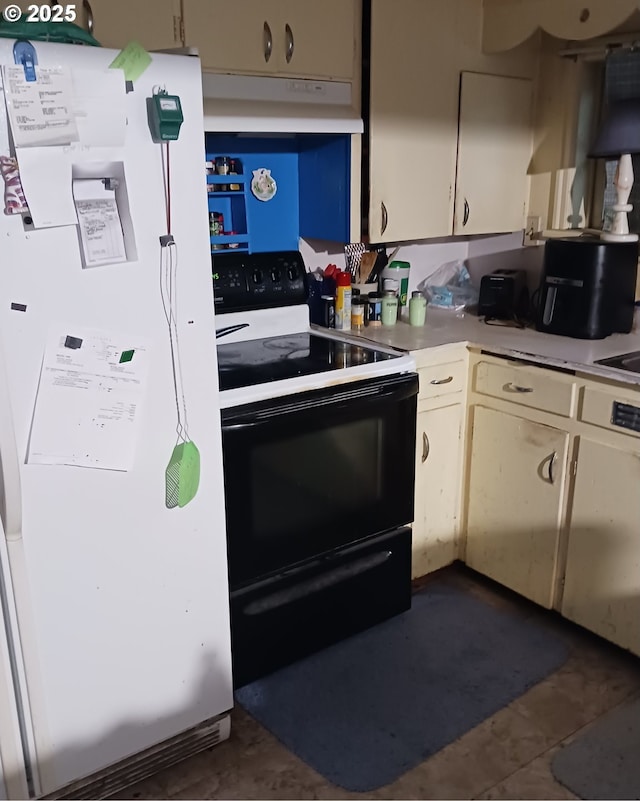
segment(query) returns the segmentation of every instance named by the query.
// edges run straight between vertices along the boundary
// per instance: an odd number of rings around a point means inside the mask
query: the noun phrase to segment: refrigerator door
[[[232,708],[231,665],[221,439],[209,236],[204,172],[201,72],[198,58],[154,54],[150,65],[126,96],[127,129],[124,147],[71,147],[74,164],[122,163],[137,256],[123,263],[83,269],[76,225],[26,231],[19,216],[0,215],[2,266],[0,273],[0,339],[4,349],[22,495],[7,497],[8,509],[19,503],[23,524],[7,538],[42,795],[88,775]],[[124,471],[28,463],[29,441],[47,336],[56,321],[70,328],[85,327],[146,340],[150,365],[132,469]],[[172,232],[178,247],[177,288],[181,373],[191,435],[201,454],[200,490],[187,506],[168,509],[165,504],[165,470],[176,442],[176,403],[167,323],[160,298],[160,237],[167,229],[161,148],[150,137],[146,101],[157,85],[180,97],[184,118],[178,140],[170,144]],[[39,65],[68,65],[73,73],[106,70],[117,54],[114,50],[36,43]],[[0,64],[12,63],[12,41],[0,40]],[[49,187],[55,198],[60,187]]]

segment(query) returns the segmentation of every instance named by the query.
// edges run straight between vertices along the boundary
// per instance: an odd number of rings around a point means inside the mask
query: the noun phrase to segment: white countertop
[[[428,308],[425,326],[414,327],[405,322],[398,322],[395,326],[365,327],[361,331],[339,332],[344,336],[363,338],[401,350],[413,352],[462,342],[470,346],[485,349],[497,354],[570,370],[587,373],[632,385],[640,386],[640,374],[594,364],[598,360],[634,351],[640,351],[640,330],[627,334],[615,334],[601,340],[584,340],[538,332],[534,328],[521,329],[499,325],[488,324],[473,314]]]

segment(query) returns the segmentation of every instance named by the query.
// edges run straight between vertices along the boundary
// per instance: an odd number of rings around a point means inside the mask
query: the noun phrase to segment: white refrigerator
[[[17,154],[22,186],[8,168],[1,183],[0,242],[0,618],[0,797],[15,798],[49,794],[76,782],[90,794],[103,793],[228,736],[232,691],[222,458],[208,216],[205,185],[201,71],[198,58],[161,54],[133,54],[125,69],[109,68],[118,52],[99,48],[33,42],[37,56],[36,83],[47,90],[38,95],[3,68],[5,92],[0,94],[0,162]],[[148,105],[161,108],[166,131],[175,132],[177,109],[183,116],[177,139],[165,144],[152,141]],[[0,39],[0,67],[16,66],[15,41]],[[193,441],[199,453],[199,484],[194,448],[179,447]],[[32,216],[15,211],[25,201]],[[101,185],[107,195],[94,198]]]

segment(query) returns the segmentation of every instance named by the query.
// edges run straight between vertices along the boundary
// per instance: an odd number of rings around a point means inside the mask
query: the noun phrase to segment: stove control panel
[[[303,304],[307,302],[308,292],[306,269],[301,254],[296,251],[280,251],[282,252],[248,254],[240,253],[214,255],[212,259],[212,271],[214,296],[216,313],[234,312]]]

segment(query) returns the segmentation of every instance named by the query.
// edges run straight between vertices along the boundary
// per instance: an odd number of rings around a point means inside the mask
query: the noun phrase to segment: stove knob
[[[252,278],[254,283],[257,284],[261,284],[263,280],[263,275],[262,270],[258,269],[254,269],[253,271]]]
[[[279,282],[281,277],[280,270],[277,268],[273,268],[271,271],[271,276],[272,280],[274,283]]]
[[[298,271],[296,267],[297,266],[290,266],[287,270],[288,277],[291,281],[295,281],[297,279],[298,275]]]

